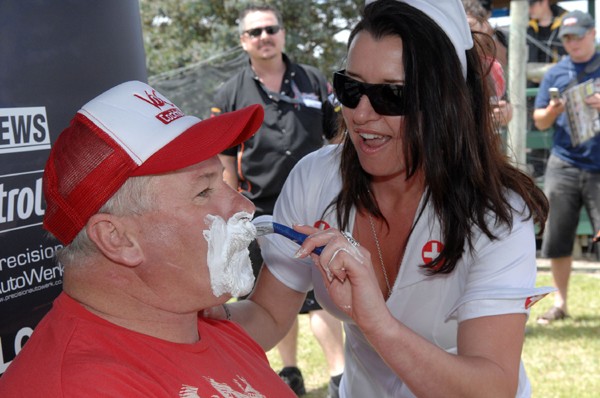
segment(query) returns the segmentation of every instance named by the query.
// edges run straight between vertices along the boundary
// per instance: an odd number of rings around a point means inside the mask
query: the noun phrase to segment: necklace
[[[384,263],[383,259],[382,252],[378,238],[375,229],[374,223],[371,215],[368,214],[369,221],[370,223],[371,229],[375,242],[381,267],[385,281],[388,291],[387,298],[389,298],[392,292],[391,286],[389,280]]]

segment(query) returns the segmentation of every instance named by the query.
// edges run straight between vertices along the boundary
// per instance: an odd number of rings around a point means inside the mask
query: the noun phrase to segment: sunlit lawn
[[[552,297],[546,298],[532,308],[532,313],[529,319],[523,358],[532,383],[534,397],[600,397],[600,273],[574,273],[571,278],[569,294],[569,311],[572,318],[545,326],[536,325],[535,318],[552,306]],[[541,273],[538,278],[538,285],[551,285],[551,276],[547,273]]]
[[[538,326],[535,321],[537,316],[547,310],[552,304],[552,297],[548,296],[533,307],[527,326],[527,332],[523,358],[533,389],[533,397],[595,398],[600,397],[600,273],[574,273],[571,278],[569,297],[571,319],[546,326]],[[304,375],[307,392],[306,398],[325,398],[327,394],[327,384],[329,380],[323,354],[308,325],[308,316],[300,316],[299,365]],[[275,371],[281,369],[281,363],[276,349],[267,354]],[[552,286],[551,278],[548,272],[539,272],[538,286]]]

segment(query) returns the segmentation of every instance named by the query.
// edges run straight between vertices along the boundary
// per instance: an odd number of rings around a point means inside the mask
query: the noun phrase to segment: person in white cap
[[[544,174],[544,190],[549,199],[551,209],[542,242],[541,255],[549,259],[554,283],[558,290],[554,295],[554,305],[538,318],[538,323],[545,324],[569,318],[568,304],[568,290],[573,258],[573,250],[578,222],[582,207],[586,208],[594,230],[600,229],[600,140],[599,129],[588,126],[595,133],[585,139],[575,139],[580,133],[571,129],[566,109],[567,100],[566,91],[579,84],[600,78],[600,54],[596,49],[596,32],[594,20],[590,14],[577,10],[564,15],[558,34],[563,43],[568,55],[546,72],[535,100],[534,120],[537,128],[541,130],[553,127],[553,143]],[[600,93],[592,91],[592,95],[588,96],[579,106],[600,111]],[[553,100],[549,93],[550,88],[558,88],[559,98]]]
[[[254,283],[247,247],[256,232],[250,221],[255,206],[224,182],[218,153],[249,138],[259,127],[263,118],[262,107],[254,106],[203,121],[183,114],[181,110],[145,83],[130,81],[112,88],[84,105],[54,144],[45,168],[43,183],[47,207],[43,226],[65,245],[58,257],[64,269],[64,290],[0,380],[0,395],[4,397],[200,397],[294,397],[293,392],[270,367],[264,352],[237,324],[226,320],[218,321],[198,317],[199,311],[225,302],[234,295],[246,294]]]
[[[553,288],[536,288],[535,223],[543,225],[549,208],[543,193],[528,175],[512,165],[503,153],[501,140],[494,128],[482,56],[474,45],[461,0],[368,0],[361,19],[350,35],[345,69],[334,74],[334,88],[342,107],[344,139],[340,145],[330,145],[303,158],[291,173],[275,206],[273,220],[310,235],[300,246],[280,236],[266,235],[261,244],[266,265],[251,296],[243,302],[228,304],[232,319],[239,321],[264,348],[272,346],[293,321],[304,293],[312,288],[322,306],[344,321],[346,366],[339,389],[340,397],[445,397],[530,396],[531,388],[520,359],[529,307]],[[314,248],[324,246],[320,255],[311,254]],[[213,316],[224,316],[222,309],[216,307]],[[322,230],[310,226],[317,224],[325,226]]]

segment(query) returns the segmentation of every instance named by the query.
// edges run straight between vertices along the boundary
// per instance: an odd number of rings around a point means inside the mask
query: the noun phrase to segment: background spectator
[[[590,79],[600,78],[600,56],[596,50],[594,20],[588,13],[573,11],[563,17],[558,36],[562,41],[568,54],[545,74],[536,97],[533,117],[537,128],[541,130],[554,127],[553,143],[544,176],[544,190],[550,202],[550,213],[543,237],[541,256],[550,258],[552,277],[558,290],[554,295],[554,306],[538,319],[539,323],[545,324],[568,317],[567,294],[573,258],[573,247],[581,209],[584,205],[590,217],[593,231],[600,229],[600,136],[597,135],[586,141],[574,144],[571,137],[572,133],[565,109],[566,103],[564,99],[552,100],[549,94],[549,88],[557,88],[561,94],[569,88]],[[585,99],[585,105],[600,110],[600,93],[596,92]]]
[[[275,202],[290,171],[301,158],[324,145],[327,138],[333,138],[336,132],[336,113],[329,99],[330,91],[325,77],[315,67],[293,63],[283,52],[285,44],[285,29],[281,14],[277,9],[266,5],[254,5],[242,10],[239,19],[240,43],[250,59],[245,67],[223,85],[216,94],[212,111],[213,115],[229,112],[252,104],[262,104],[265,110],[265,119],[258,133],[247,141],[222,153],[220,157],[225,168],[224,175],[225,181],[253,201],[257,208],[256,215],[272,214]],[[325,354],[331,379],[330,388],[332,396],[336,397],[337,384],[343,371],[343,336],[340,322],[321,309],[310,291],[299,313],[309,313],[311,328]],[[284,367],[279,374],[299,396],[305,393],[303,377],[297,365],[297,345],[298,325],[297,319],[289,333],[278,346]],[[257,276],[263,262],[258,245],[254,243],[251,247],[253,267]]]

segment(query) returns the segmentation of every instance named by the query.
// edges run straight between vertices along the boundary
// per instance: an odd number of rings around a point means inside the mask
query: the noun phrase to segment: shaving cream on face
[[[234,298],[250,293],[254,283],[254,277],[249,254],[248,246],[256,238],[256,227],[251,223],[252,215],[246,212],[235,213],[226,223],[220,216],[207,215],[205,221],[209,229],[202,232],[208,243],[207,261],[213,294],[217,297],[229,292]]]

